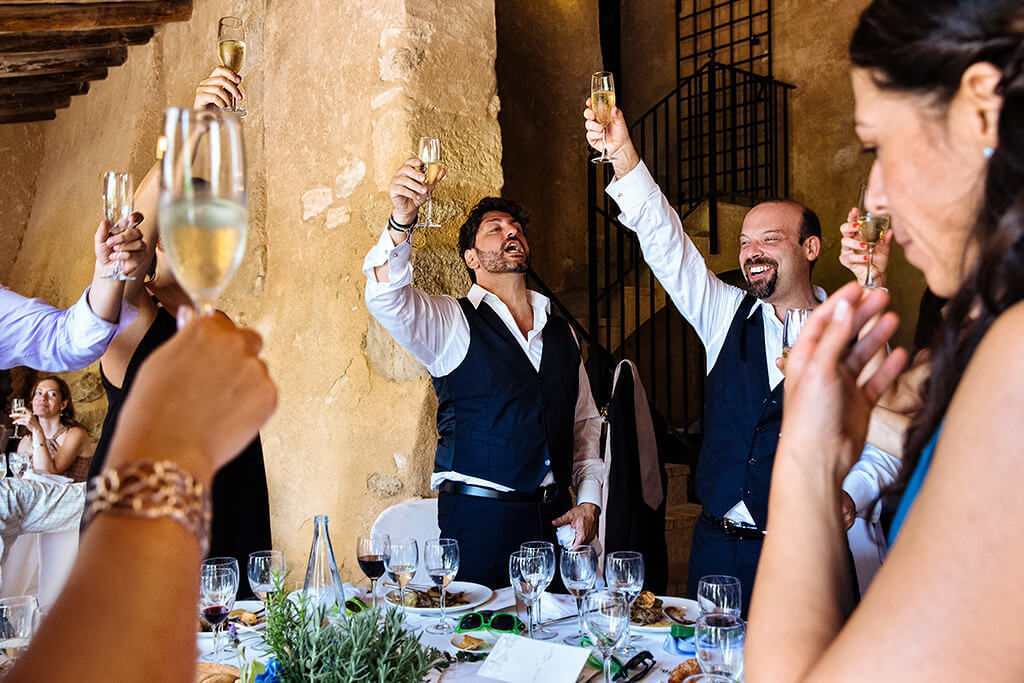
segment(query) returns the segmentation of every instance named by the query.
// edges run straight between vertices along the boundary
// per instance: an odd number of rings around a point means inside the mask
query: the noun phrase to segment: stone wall
[[[434,214],[446,220],[416,255],[416,281],[429,290],[463,294],[469,281],[453,250],[460,215],[481,196],[500,192],[502,177],[495,68],[496,34],[493,0],[446,3],[418,0],[341,3],[324,0],[209,0],[197,4],[191,22],[166,26],[149,45],[130,48],[128,61],[47,124],[0,126],[4,210],[0,212],[0,280],[18,291],[67,307],[91,279],[91,236],[99,217],[98,178],[103,169],[128,169],[141,178],[152,162],[163,107],[191,104],[193,88],[214,67],[217,17],[234,13],[245,21],[248,55],[243,72],[249,115],[244,121],[250,185],[250,235],[245,260],[220,304],[237,322],[256,328],[264,337],[264,354],[280,392],[279,409],[262,432],[270,490],[275,545],[286,552],[294,581],[302,582],[315,514],[329,514],[335,550],[344,580],[361,578],[353,556],[354,540],[387,505],[427,494],[433,451],[435,398],[422,367],[371,319],[362,300],[362,258],[379,235],[390,209],[386,186],[394,169],[415,151],[415,138],[427,133],[443,138],[449,174],[437,192]],[[96,365],[73,379],[83,388],[96,379]],[[90,408],[101,416],[102,400]]]

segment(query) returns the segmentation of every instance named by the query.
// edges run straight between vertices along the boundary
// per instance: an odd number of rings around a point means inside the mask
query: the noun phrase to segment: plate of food
[[[446,611],[454,613],[469,610],[486,603],[493,595],[493,591],[489,588],[480,584],[469,582],[453,581],[447,588],[445,601]],[[407,611],[416,614],[440,614],[440,589],[436,587],[415,587],[407,587],[405,597]],[[385,597],[386,603],[398,606],[400,599],[399,589],[395,588],[388,591]]]
[[[222,628],[222,635],[226,633],[228,624],[235,623],[240,632],[248,630],[261,630],[266,628],[264,605],[260,600],[240,600],[235,602],[234,608],[229,612]],[[199,638],[207,638],[212,640],[213,636],[212,626],[200,615],[198,634]]]
[[[466,633],[458,633],[452,636],[450,640],[451,645],[458,651],[477,653],[487,653],[492,649],[497,640],[499,634],[492,633],[487,631],[480,630]]]
[[[696,601],[684,598],[665,596],[656,596],[648,591],[642,591],[634,602],[631,609],[631,631],[641,633],[666,633],[670,631],[673,623],[681,623],[692,626],[700,614],[700,610]],[[669,615],[674,616],[677,621],[670,620]]]

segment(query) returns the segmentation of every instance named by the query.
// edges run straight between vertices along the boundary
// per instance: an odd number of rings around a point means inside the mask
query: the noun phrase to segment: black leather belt
[[[701,516],[710,523],[721,530],[730,537],[745,540],[764,540],[765,531],[752,526],[713,516],[705,510],[702,510]]]
[[[439,485],[438,490],[443,493],[491,499],[512,502],[552,503],[558,498],[558,487],[554,484],[539,488],[533,493],[518,491],[512,491],[504,492],[486,487],[477,486],[449,480],[445,480]]]

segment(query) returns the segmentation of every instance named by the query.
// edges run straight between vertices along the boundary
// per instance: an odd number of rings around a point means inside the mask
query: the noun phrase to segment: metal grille
[[[771,0],[677,0],[678,31],[677,52],[678,73],[677,82],[681,82],[694,73],[708,60],[736,67],[752,73],[767,76],[772,76],[771,49]]]

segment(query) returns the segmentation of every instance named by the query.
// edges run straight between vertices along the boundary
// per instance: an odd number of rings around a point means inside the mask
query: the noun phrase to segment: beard
[[[759,299],[766,299],[770,297],[774,294],[777,285],[778,275],[778,263],[772,259],[764,258],[758,258],[756,259],[748,259],[744,266],[743,271],[744,277],[748,285],[748,289],[749,293]],[[772,267],[772,273],[770,277],[761,279],[752,283],[750,276],[750,268],[758,265],[766,265]]]
[[[504,250],[500,251],[485,251],[477,250],[477,254],[482,267],[486,272],[494,274],[507,273],[526,273],[529,268],[530,254],[524,250],[525,258],[521,259],[517,259],[510,257],[508,252]],[[523,243],[519,243],[521,247]]]

